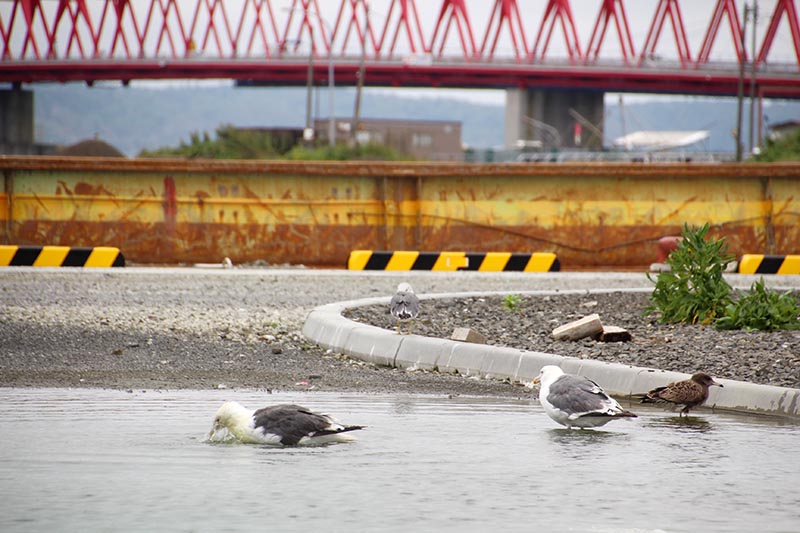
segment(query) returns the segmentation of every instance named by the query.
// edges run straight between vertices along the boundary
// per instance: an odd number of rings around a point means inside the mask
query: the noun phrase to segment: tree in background
[[[393,149],[382,145],[370,144],[351,147],[342,144],[331,148],[327,146],[312,148],[307,148],[296,143],[296,139],[285,136],[276,135],[264,131],[241,129],[228,125],[223,125],[216,129],[216,138],[212,139],[207,132],[201,133],[192,133],[188,143],[181,142],[179,146],[173,148],[167,147],[149,151],[144,149],[137,157],[170,158],[241,159],[280,159],[303,160],[400,160],[405,159]]]
[[[760,162],[793,161],[800,161],[800,127],[791,133],[776,140],[768,139],[765,147],[760,154],[754,156],[753,161]]]

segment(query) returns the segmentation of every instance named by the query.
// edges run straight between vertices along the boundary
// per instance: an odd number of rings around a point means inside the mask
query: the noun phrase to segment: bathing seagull
[[[394,318],[398,320],[397,329],[398,333],[401,333],[401,322],[413,319],[419,314],[419,300],[413,289],[409,283],[403,282],[398,285],[397,291],[393,296],[390,302],[390,312]],[[411,332],[411,324],[409,324],[409,335]]]
[[[234,401],[227,401],[219,408],[214,419],[213,426],[208,436],[208,441],[224,441],[228,435],[244,443],[294,445],[302,445],[323,444],[335,442],[344,442],[356,440],[346,432],[362,429],[364,426],[344,426],[328,415],[318,414],[298,405],[284,404],[267,407],[253,411]]]
[[[707,400],[710,386],[718,386],[722,388],[724,386],[717,382],[708,374],[704,372],[699,372],[692,375],[690,379],[674,382],[666,386],[654,388],[645,395],[642,399],[642,403],[671,403],[673,406],[682,405],[685,407],[680,411],[679,416],[687,415],[691,409],[701,404]]]
[[[564,373],[560,367],[552,365],[547,365],[542,368],[538,377],[534,379],[534,383],[540,383],[541,387],[539,395],[539,400],[546,413],[555,421],[569,428],[576,427],[581,428],[601,426],[616,418],[637,417],[634,413],[623,409],[618,402],[606,394],[601,387],[588,378]]]

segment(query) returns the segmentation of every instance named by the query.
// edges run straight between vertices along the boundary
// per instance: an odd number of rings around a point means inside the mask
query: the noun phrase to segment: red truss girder
[[[392,58],[395,52],[398,39],[401,31],[401,27],[405,29],[408,45],[412,54],[416,54],[418,50],[425,52],[427,48],[418,13],[414,0],[392,0],[386,16],[380,38],[374,51],[375,57],[379,57],[383,51],[383,57]],[[396,6],[398,10],[398,16],[391,39],[386,48],[383,47],[392,23],[393,14]]]
[[[535,61],[544,61],[557,21],[560,22],[567,49],[568,56],[571,62],[582,59],[580,44],[570,5],[568,0],[549,0],[532,48],[529,58]],[[538,52],[540,43],[542,43],[541,55]]]
[[[707,65],[713,46],[722,38],[731,38],[736,52],[731,62],[748,59],[741,45],[742,23],[734,0],[717,0],[700,48],[692,54],[678,0],[659,0],[644,43],[634,46],[624,4],[636,0],[597,0],[599,10],[588,39],[582,45],[569,0],[527,0],[524,9],[519,8],[524,0],[494,0],[488,19],[476,26],[467,8],[483,0],[442,0],[425,8],[438,15],[424,28],[415,0],[384,0],[382,12],[370,6],[367,0],[325,0],[240,0],[236,2],[221,0],[13,0],[0,2],[0,66],[6,62],[99,60],[230,59],[284,59],[301,54],[301,46],[310,48],[316,57],[332,55],[342,58],[360,53],[363,42],[366,53],[375,61],[393,60],[399,54],[429,54],[433,60],[445,57],[469,63],[503,61],[535,65],[556,61],[565,54],[571,63],[591,66],[603,58],[601,49],[610,27],[616,31],[622,65],[652,69],[648,62],[665,36],[664,27],[668,22],[681,68],[687,70]],[[785,20],[791,34],[798,69],[800,69],[800,26],[794,0],[778,0],[755,57],[758,64],[766,62],[780,26]],[[553,39],[561,39],[561,52],[552,52]],[[731,33],[719,31],[726,21]],[[531,4],[544,6],[543,12],[531,8]],[[476,43],[475,34],[482,35],[482,41]],[[430,68],[432,62],[418,64]]]
[[[648,59],[654,57],[657,44],[667,18],[670,20],[677,49],[678,57],[683,67],[686,67],[691,60],[691,54],[689,48],[688,40],[679,5],[677,0],[659,0],[654,17],[650,26],[647,36],[640,58],[640,64]]]
[[[798,14],[793,0],[779,0],[774,11],[757,59],[757,63],[763,63],[765,60],[774,40],[782,15],[786,14],[792,36],[794,48],[799,66],[800,64],[800,24],[798,24]]]
[[[480,50],[480,56],[486,59],[492,59],[496,50],[498,42],[502,32],[503,24],[507,24],[510,37],[516,61],[520,63],[526,54],[528,47],[522,20],[516,0],[495,0],[490,19],[486,27],[486,32]],[[520,53],[520,43],[521,43],[523,53]],[[491,44],[488,43],[491,37]]]
[[[702,64],[707,62],[713,45],[715,43],[720,24],[724,15],[727,15],[733,41],[736,52],[736,56],[739,61],[746,60],[746,51],[742,49],[741,45],[742,39],[742,28],[734,0],[718,0],[707,31],[697,58],[697,63]]]
[[[594,26],[586,52],[586,57],[587,61],[593,62],[597,60],[610,20],[613,19],[619,40],[621,52],[626,66],[635,56],[635,51],[624,7],[622,0],[603,0],[597,19]]]

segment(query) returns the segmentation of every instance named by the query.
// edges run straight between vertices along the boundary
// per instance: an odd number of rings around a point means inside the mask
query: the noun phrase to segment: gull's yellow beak
[[[209,441],[213,440],[216,435],[216,434],[220,427],[220,424],[218,420],[215,420],[213,425],[207,436],[207,440]]]
[[[535,385],[539,385],[540,383],[540,377],[538,376],[533,379],[533,384]]]

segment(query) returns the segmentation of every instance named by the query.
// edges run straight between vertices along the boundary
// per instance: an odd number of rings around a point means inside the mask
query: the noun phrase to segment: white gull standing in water
[[[555,421],[569,428],[575,427],[582,428],[601,426],[616,418],[637,417],[634,413],[624,410],[617,401],[606,394],[601,387],[591,380],[585,377],[567,374],[558,366],[546,365],[541,370],[539,375],[533,382],[541,384],[539,400],[546,413]]]
[[[409,283],[403,282],[398,285],[397,290],[390,302],[390,312],[394,318],[398,320],[397,329],[398,333],[401,333],[401,323],[415,318],[419,312],[419,300],[413,289]],[[411,332],[411,324],[409,324],[409,335]]]
[[[315,413],[299,405],[284,404],[267,407],[257,410],[251,410],[234,401],[227,401],[219,408],[215,416],[212,428],[208,436],[209,441],[226,441],[230,436],[243,443],[294,445],[309,445],[351,441],[356,439],[346,432],[362,429],[364,426],[344,426],[328,415]]]

